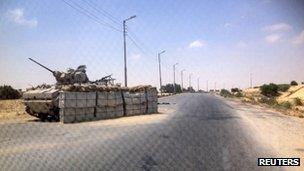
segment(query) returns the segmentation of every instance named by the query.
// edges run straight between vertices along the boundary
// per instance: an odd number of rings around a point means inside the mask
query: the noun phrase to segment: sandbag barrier
[[[83,92],[75,91],[61,91],[59,97],[60,121],[64,123],[71,123],[96,120],[116,118],[126,116],[131,116],[145,114],[157,113],[157,103],[158,101],[157,96],[157,92],[156,88],[152,87],[142,87],[135,91],[131,89],[118,89],[107,91]]]

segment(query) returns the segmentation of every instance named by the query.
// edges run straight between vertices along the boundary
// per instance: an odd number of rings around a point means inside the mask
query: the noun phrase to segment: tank
[[[86,65],[81,65],[75,69],[68,68],[66,72],[54,71],[41,64],[30,58],[28,59],[37,64],[52,73],[56,80],[56,84],[52,85],[47,85],[45,84],[34,87],[28,88],[23,94],[23,100],[25,107],[26,112],[31,115],[41,119],[42,120],[52,120],[59,121],[59,92],[68,90],[85,91],[92,91],[98,87],[103,88],[110,85],[114,86],[114,80],[111,75],[106,76],[98,80],[94,81],[89,81],[86,72]]]

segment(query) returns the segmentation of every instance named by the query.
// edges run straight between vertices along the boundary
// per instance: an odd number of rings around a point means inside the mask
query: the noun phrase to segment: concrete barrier
[[[64,91],[60,92],[59,97],[60,118],[61,122],[66,123],[89,121],[95,120],[116,118],[124,116],[131,116],[143,114],[153,113],[157,113],[157,92],[156,88],[148,88],[150,89],[145,89],[138,92],[120,91],[122,90],[110,91],[86,92],[72,92]]]

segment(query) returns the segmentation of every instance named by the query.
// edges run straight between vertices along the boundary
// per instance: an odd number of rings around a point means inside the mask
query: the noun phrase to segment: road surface
[[[303,157],[304,147],[303,123],[300,119],[287,116],[261,108],[248,105],[235,101],[231,101],[208,94],[181,94],[169,97],[161,98],[159,108],[160,114],[147,115],[84,123],[70,124],[30,121],[18,123],[0,123],[0,162],[1,170],[268,170],[289,169],[291,168],[257,167],[257,157]],[[300,171],[300,167],[292,168]]]

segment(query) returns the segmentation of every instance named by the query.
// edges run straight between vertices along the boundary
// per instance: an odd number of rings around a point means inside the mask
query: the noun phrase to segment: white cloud
[[[8,13],[8,17],[9,19],[17,24],[24,26],[31,27],[36,27],[38,23],[39,22],[35,19],[27,19],[25,18],[23,9],[17,8],[13,10],[9,10]]]
[[[189,44],[189,48],[200,48],[206,45],[206,42],[202,40],[198,40],[194,41]]]
[[[141,55],[139,54],[131,54],[131,59],[136,60],[140,59],[141,57]]]
[[[293,41],[294,44],[303,44],[304,42],[304,29],[300,34],[295,37]]]
[[[281,40],[281,35],[277,34],[273,34],[266,36],[265,39],[268,43],[275,43]]]
[[[248,47],[248,44],[242,41],[239,41],[236,45],[236,47],[240,48],[244,48]]]
[[[263,31],[272,32],[287,31],[292,29],[292,26],[288,25],[290,24],[282,23],[279,23],[275,24],[263,27],[262,30]]]

